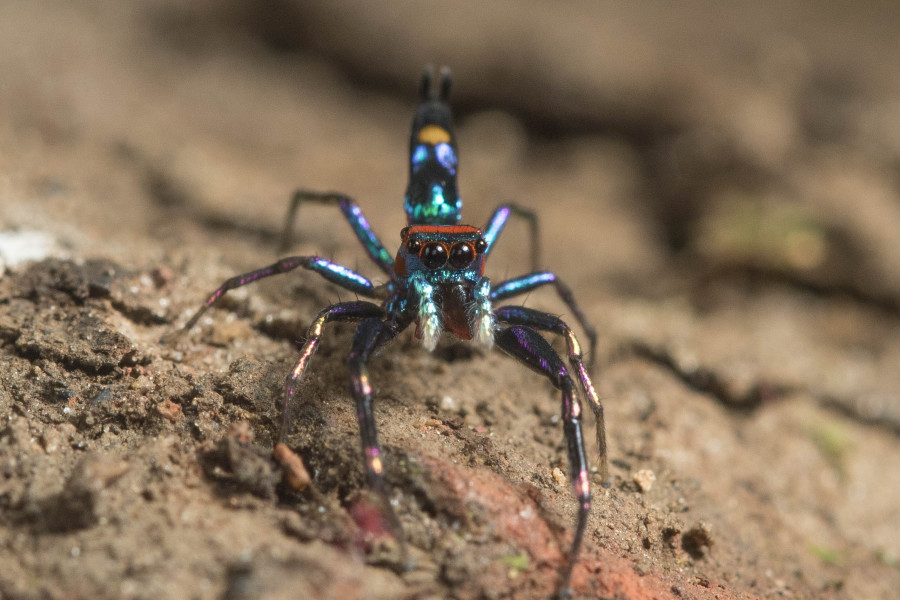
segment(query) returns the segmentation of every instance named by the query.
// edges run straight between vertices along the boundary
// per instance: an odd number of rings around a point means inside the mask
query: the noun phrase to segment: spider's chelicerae
[[[571,478],[579,508],[569,557],[560,574],[559,596],[570,595],[569,581],[580,548],[590,508],[589,469],[583,442],[580,391],[596,415],[600,473],[604,483],[608,480],[603,410],[583,361],[582,349],[570,327],[557,316],[518,305],[494,307],[499,302],[550,284],[589,337],[591,358],[594,354],[596,335],[568,288],[553,272],[537,270],[537,251],[532,251],[532,272],[493,285],[484,274],[485,261],[511,215],[529,221],[533,239],[537,234],[536,214],[512,203],[499,206],[483,228],[460,224],[462,203],[457,191],[457,155],[455,135],[447,99],[450,86],[449,70],[443,69],[435,90],[430,69],[425,70],[410,139],[410,178],[404,203],[408,224],[401,232],[401,247],[393,257],[376,236],[357,204],[342,193],[295,192],[287,219],[283,244],[288,244],[294,218],[301,202],[312,201],[338,206],[373,262],[387,275],[387,283],[379,285],[348,268],[317,256],[295,256],[281,259],[272,265],[226,280],[183,327],[190,330],[209,307],[230,290],[275,274],[288,272],[300,267],[316,272],[328,280],[362,297],[375,299],[379,303],[364,301],[337,302],[321,311],[308,330],[308,338],[295,365],[287,377],[281,437],[286,436],[288,411],[297,386],[318,346],[326,324],[333,321],[359,321],[347,360],[352,393],[355,398],[361,435],[364,465],[369,484],[380,496],[398,537],[403,537],[389,502],[373,409],[373,394],[366,366],[373,353],[415,322],[417,336],[428,351],[433,350],[444,331],[488,349],[495,345],[516,360],[544,376],[561,391],[563,428],[567,444]],[[565,338],[568,366],[540,333],[547,332]]]

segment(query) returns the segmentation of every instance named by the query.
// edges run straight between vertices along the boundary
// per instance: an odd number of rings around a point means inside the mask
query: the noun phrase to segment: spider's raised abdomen
[[[419,105],[416,110],[410,138],[410,175],[404,204],[408,223],[412,225],[454,225],[460,222],[462,206],[457,187],[457,150],[451,112],[446,101],[450,85],[450,72],[442,69],[439,90],[432,90],[430,71],[423,76]]]

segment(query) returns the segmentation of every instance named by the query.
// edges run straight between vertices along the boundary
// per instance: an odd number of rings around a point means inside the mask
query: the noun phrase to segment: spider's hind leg
[[[570,474],[578,504],[575,530],[569,558],[560,575],[558,597],[571,596],[570,581],[573,568],[576,563],[586,527],[591,504],[588,464],[585,452],[581,421],[581,404],[573,381],[561,359],[546,340],[531,327],[513,325],[498,332],[494,343],[509,355],[538,373],[547,377],[554,386],[562,392],[562,420],[568,451]]]

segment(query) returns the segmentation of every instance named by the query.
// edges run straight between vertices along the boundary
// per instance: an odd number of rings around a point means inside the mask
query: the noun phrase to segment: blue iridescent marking
[[[497,211],[485,230],[483,238],[488,244],[488,252],[507,221],[511,212],[509,208],[503,207]]]
[[[555,274],[551,272],[539,272],[520,278],[514,279],[500,284],[491,292],[491,299],[495,300],[514,296],[544,284],[552,283],[557,280]]]
[[[404,205],[405,211],[410,222],[417,222],[421,219],[421,215],[422,209],[418,206],[414,206],[411,202],[410,198],[407,194],[404,199]]]
[[[367,220],[358,206],[352,205],[349,210],[353,217],[351,224],[354,229],[366,248],[369,254],[382,263],[388,265],[389,267],[393,265],[393,258],[389,251],[385,249],[376,236]]]
[[[456,171],[457,159],[452,146],[447,143],[440,143],[435,146],[435,153],[438,160],[443,167],[447,169],[450,173],[455,175]]]
[[[412,154],[411,160],[414,170],[416,170],[427,160],[428,156],[428,148],[424,145],[420,145],[415,148]]]
[[[447,219],[457,223],[461,217],[460,213],[462,206],[461,198],[457,198],[453,205],[447,203],[444,194],[444,189],[438,184],[434,184],[431,189],[430,203],[422,204],[413,204],[407,195],[404,200],[404,206],[411,223],[430,223],[437,222],[448,224]]]
[[[432,203],[436,210],[439,215],[445,212],[445,210],[443,207],[445,203],[443,192],[443,188],[437,184],[432,185]]]
[[[471,269],[462,270],[444,269],[428,269],[421,272],[423,277],[429,282],[436,285],[444,283],[456,283],[476,281],[480,276],[477,270]]]
[[[370,281],[364,277],[347,268],[323,258],[319,258],[314,261],[314,265],[323,271],[323,275],[329,273],[335,275],[335,281],[354,283],[363,288],[371,289],[372,285]]]

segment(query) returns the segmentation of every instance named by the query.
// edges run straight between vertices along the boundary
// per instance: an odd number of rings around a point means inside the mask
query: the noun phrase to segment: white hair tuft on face
[[[470,325],[475,343],[486,349],[492,348],[494,341],[494,328],[495,322],[490,297],[490,281],[486,278],[480,278],[474,290],[474,301],[470,309]]]
[[[434,293],[434,287],[426,281],[422,273],[415,273],[409,280],[414,289],[418,299],[418,318],[421,329],[423,346],[430,352],[434,350],[441,336],[442,328],[438,307],[433,297]]]

